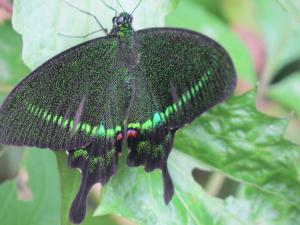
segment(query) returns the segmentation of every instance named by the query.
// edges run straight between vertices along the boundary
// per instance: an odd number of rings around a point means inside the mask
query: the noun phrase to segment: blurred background
[[[257,89],[257,106],[258,110],[272,116],[289,119],[289,124],[284,136],[295,143],[300,144],[300,12],[300,2],[296,0],[181,0],[177,8],[166,17],[166,26],[183,27],[199,31],[217,40],[228,50],[237,68],[239,80],[236,92],[237,96],[253,88]],[[19,81],[31,71],[23,64],[21,57],[22,51],[22,40],[20,35],[13,30],[11,22],[12,12],[12,1],[0,0],[0,103]],[[27,187],[28,178],[21,168],[23,155],[22,150],[0,146],[0,183],[10,179],[17,179],[18,189],[18,198],[24,200],[31,198],[31,190]],[[210,193],[223,199],[236,191],[237,184],[232,181],[222,180],[221,185]],[[122,218],[114,216],[107,216],[101,220],[97,219],[97,224],[133,224]],[[211,174],[195,170],[194,175],[199,184],[206,185],[210,181]],[[97,206],[97,198],[92,194],[90,204],[92,208]],[[84,224],[96,224],[96,220],[89,215]]]

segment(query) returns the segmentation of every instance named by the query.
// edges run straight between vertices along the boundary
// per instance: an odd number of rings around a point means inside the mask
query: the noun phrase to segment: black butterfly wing
[[[117,159],[122,147],[122,136],[124,119],[129,97],[128,92],[124,91],[127,87],[124,79],[126,71],[119,61],[120,52],[116,36],[109,36],[87,42],[70,49],[56,56],[35,70],[16,87],[9,95],[0,109],[0,144],[36,146],[56,150],[67,150],[69,154],[69,165],[74,168],[79,168],[82,173],[81,185],[70,211],[70,219],[74,222],[79,223],[84,219],[87,195],[92,185],[99,182],[105,184],[114,173],[116,169]]]
[[[90,143],[93,138],[114,138],[116,131],[122,125],[124,120],[125,102],[126,97],[123,93],[123,87],[124,83],[122,79],[123,70],[118,68],[118,64],[115,60],[117,52],[117,43],[114,37],[106,37],[93,40],[77,46],[66,51],[53,58],[34,71],[17,86],[9,95],[3,104],[0,109],[0,143],[11,145],[21,145],[35,146],[57,150],[69,150],[81,147]]]
[[[133,166],[144,165],[147,172],[159,167],[163,173],[165,200],[167,202],[171,199],[173,192],[173,185],[166,166],[167,158],[172,147],[172,143],[176,130],[185,124],[190,122],[213,106],[227,98],[233,92],[236,82],[236,76],[233,64],[230,58],[224,49],[214,41],[207,37],[195,32],[180,29],[164,28],[155,28],[137,31],[137,35],[139,42],[140,61],[134,72],[135,80],[135,87],[130,109],[128,121],[128,130],[129,132],[128,145],[131,150],[128,157],[128,165]]]
[[[156,109],[163,113],[167,121],[165,124],[170,128],[178,128],[191,121],[214,105],[231,95],[236,83],[236,77],[234,67],[230,58],[226,52],[221,46],[211,39],[201,34],[183,29],[161,28],[148,29],[137,31],[140,47],[140,61],[138,69],[147,81],[147,90],[152,93],[159,105]]]

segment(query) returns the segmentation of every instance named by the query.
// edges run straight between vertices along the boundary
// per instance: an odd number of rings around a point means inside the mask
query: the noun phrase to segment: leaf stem
[[[281,55],[281,53],[288,41],[291,34],[294,30],[294,24],[287,26],[285,32],[282,32],[282,34],[276,47],[272,54],[267,61],[266,65],[263,70],[261,75],[260,84],[258,87],[258,91],[257,98],[259,100],[263,99],[268,89],[268,87],[277,64]]]
[[[205,188],[205,189],[209,195],[213,196],[217,196],[220,191],[221,190],[223,185],[226,178],[223,174],[216,172],[214,172],[210,177]]]

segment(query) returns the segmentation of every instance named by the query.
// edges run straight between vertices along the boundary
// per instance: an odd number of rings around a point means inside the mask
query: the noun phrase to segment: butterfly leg
[[[81,35],[77,36],[69,35],[61,33],[58,33],[58,35],[63,36],[61,37],[74,38],[86,38],[92,35],[101,31],[104,31],[101,29],[99,30],[97,30],[92,32],[85,35]]]

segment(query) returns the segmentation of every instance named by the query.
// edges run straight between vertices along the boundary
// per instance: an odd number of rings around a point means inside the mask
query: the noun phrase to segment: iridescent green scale
[[[69,166],[82,170],[82,180],[80,189],[71,207],[70,218],[74,223],[80,223],[85,216],[87,194],[92,186],[99,181],[104,185],[115,172],[118,158],[122,150],[123,142],[126,140],[129,151],[127,162],[129,166],[144,165],[147,172],[157,168],[162,170],[164,189],[164,197],[166,204],[170,201],[174,192],[172,181],[167,168],[167,159],[172,147],[175,132],[185,124],[190,122],[213,106],[222,101],[232,94],[236,81],[235,71],[230,58],[224,49],[218,44],[204,35],[187,30],[171,28],[151,28],[134,32],[131,26],[132,18],[128,13],[121,13],[115,21],[114,27],[108,36],[95,39],[76,46],[54,57],[35,70],[18,85],[9,95],[0,109],[0,144],[34,146],[69,152]]]

